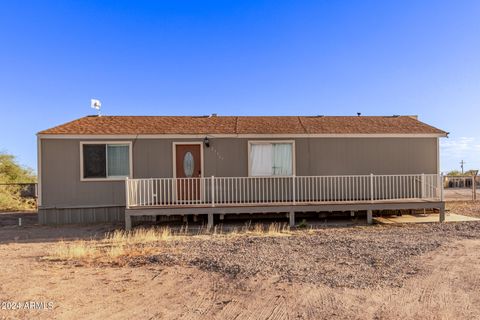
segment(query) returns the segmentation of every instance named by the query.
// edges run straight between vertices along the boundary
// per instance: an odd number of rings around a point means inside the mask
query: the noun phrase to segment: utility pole
[[[464,164],[465,164],[464,160],[461,160],[460,165],[461,163],[461,170],[463,176],[464,173]]]

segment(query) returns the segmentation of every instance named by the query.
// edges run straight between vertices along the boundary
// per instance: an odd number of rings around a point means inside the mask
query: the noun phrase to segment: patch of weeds
[[[296,227],[300,229],[304,229],[308,228],[308,222],[307,224],[306,219],[303,219]]]

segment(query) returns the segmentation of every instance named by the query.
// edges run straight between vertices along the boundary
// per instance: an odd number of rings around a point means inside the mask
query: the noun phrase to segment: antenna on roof
[[[91,99],[91,108],[95,109],[96,111],[97,109],[97,116],[101,116],[100,112],[101,104],[100,100],[96,99]]]

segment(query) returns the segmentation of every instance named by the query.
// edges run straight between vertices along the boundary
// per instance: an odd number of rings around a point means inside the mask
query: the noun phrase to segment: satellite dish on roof
[[[100,116],[100,112],[101,104],[100,100],[96,99],[91,99],[91,108],[95,109],[96,111],[97,109],[97,115]]]

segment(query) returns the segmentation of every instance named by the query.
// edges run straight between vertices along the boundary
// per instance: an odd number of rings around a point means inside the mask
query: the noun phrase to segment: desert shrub
[[[25,198],[20,195],[20,188],[16,186],[0,186],[0,211],[8,211],[27,210],[35,209],[36,203],[35,199],[31,198]]]
[[[1,184],[24,183],[32,183],[36,181],[36,177],[31,169],[24,167],[18,163],[13,155],[0,152],[0,210],[4,211],[9,210],[23,210],[35,208],[35,201],[36,200],[22,197],[21,193],[22,191],[22,187],[17,185],[1,185]]]

